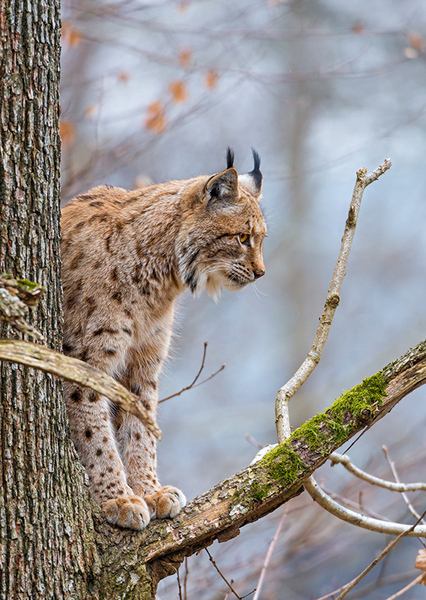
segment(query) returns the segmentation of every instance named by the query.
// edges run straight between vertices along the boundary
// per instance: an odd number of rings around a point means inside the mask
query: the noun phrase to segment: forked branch
[[[279,443],[285,441],[291,433],[289,425],[288,412],[289,401],[308,378],[319,362],[324,348],[335,312],[340,300],[340,292],[354,235],[361,202],[364,190],[371,183],[377,179],[391,167],[390,159],[385,159],[383,163],[372,172],[367,174],[367,169],[361,168],[358,172],[339,253],[323,310],[312,346],[305,360],[293,376],[278,392],[275,405],[277,434]]]
[[[184,392],[196,387],[202,385],[210,380],[223,371],[226,365],[224,364],[216,371],[208,377],[199,383],[198,380],[204,368],[207,351],[208,341],[204,341],[204,345],[202,361],[200,368],[191,384],[183,388],[179,391],[168,396],[158,401],[158,403],[161,403],[178,396]]]

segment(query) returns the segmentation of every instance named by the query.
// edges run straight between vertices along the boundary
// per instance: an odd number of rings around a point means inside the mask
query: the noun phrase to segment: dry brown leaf
[[[424,42],[422,38],[419,34],[412,32],[408,34],[408,39],[410,46],[419,52],[423,50],[424,46]]]
[[[188,48],[184,49],[182,49],[179,53],[178,58],[180,66],[187,68],[191,65],[192,61],[192,50]]]
[[[89,119],[93,119],[97,117],[99,115],[100,111],[100,104],[98,103],[93,103],[89,105],[88,105],[84,111],[84,116]]]
[[[172,96],[174,103],[180,103],[185,102],[188,96],[185,85],[181,80],[177,80],[169,83],[169,91]]]
[[[215,69],[211,69],[206,73],[205,78],[205,84],[207,88],[212,89],[216,87],[217,83],[219,77],[217,71],[213,70]]]
[[[163,133],[166,127],[165,109],[162,102],[158,101],[149,105],[147,110],[148,114],[145,120],[145,126],[149,129],[157,133]]]
[[[351,27],[351,31],[356,34],[362,34],[364,31],[364,26],[358,21],[354,23],[355,24]]]
[[[418,552],[415,562],[415,568],[417,568],[425,572],[424,573],[422,577],[422,579],[418,582],[420,583],[424,583],[422,584],[426,585],[426,549],[420,549]]]
[[[68,21],[63,21],[62,23],[61,32],[63,41],[70,47],[78,46],[82,41],[83,37],[79,30],[75,27]]]
[[[65,119],[60,121],[60,134],[63,147],[66,148],[72,144],[75,139],[76,135],[76,128],[74,124],[70,121]]]
[[[183,0],[178,4],[177,9],[177,11],[182,13],[186,11],[188,7],[189,2],[187,0]]]
[[[118,80],[123,83],[127,83],[127,82],[130,78],[130,74],[124,71],[122,71],[117,74],[117,76]]]

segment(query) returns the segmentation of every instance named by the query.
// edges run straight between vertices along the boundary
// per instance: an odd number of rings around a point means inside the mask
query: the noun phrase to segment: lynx
[[[167,355],[171,337],[175,299],[188,288],[196,295],[205,289],[214,297],[223,289],[238,290],[262,276],[265,271],[262,256],[262,244],[267,231],[259,203],[262,184],[259,155],[253,150],[254,170],[239,177],[234,166],[234,153],[228,148],[226,171],[210,176],[200,176],[184,181],[173,181],[130,191],[115,187],[99,186],[75,198],[62,211],[62,246],[64,301],[64,352],[108,373],[139,397],[144,406],[152,415],[156,414],[158,395],[158,378]],[[108,522],[126,528],[140,530],[153,518],[175,517],[186,503],[184,494],[176,487],[160,485],[156,472],[156,445],[154,436],[131,414],[123,411],[98,393],[68,382],[64,388],[72,437],[80,459],[86,470],[92,494],[105,513]]]

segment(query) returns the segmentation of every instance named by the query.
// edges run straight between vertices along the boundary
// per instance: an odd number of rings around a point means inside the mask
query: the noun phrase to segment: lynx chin
[[[115,187],[99,186],[75,198],[64,208],[62,216],[62,246],[64,301],[64,352],[108,373],[139,397],[146,409],[155,417],[158,398],[158,378],[168,353],[172,331],[175,299],[187,289],[196,295],[204,289],[215,298],[222,289],[239,290],[265,274],[261,250],[267,227],[259,205],[262,183],[259,154],[253,150],[254,169],[240,176],[233,166],[234,153],[228,148],[226,170],[217,174],[164,183],[130,191]],[[156,440],[136,417],[120,409],[98,393],[71,383],[65,383],[67,409],[73,441],[88,476],[91,492],[104,511],[108,522],[125,528],[142,529],[153,518],[175,517],[186,503],[185,495],[176,487],[159,485],[156,470]]]

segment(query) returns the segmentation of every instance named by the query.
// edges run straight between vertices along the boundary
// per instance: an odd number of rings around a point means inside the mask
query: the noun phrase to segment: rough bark
[[[93,536],[89,498],[83,483],[81,470],[69,441],[65,414],[61,396],[61,381],[45,373],[14,364],[1,363],[0,400],[0,456],[1,466],[0,513],[0,597],[6,599],[66,598],[87,596],[87,566],[94,564],[90,542]],[[60,27],[58,0],[39,0],[31,3],[21,0],[1,0],[0,10],[0,271],[38,282],[46,287],[47,293],[36,309],[31,309],[30,321],[41,331],[51,347],[61,349],[61,288],[59,250],[59,166],[60,161],[58,89],[59,81],[59,43]],[[1,337],[13,337],[11,328],[2,326]]]

